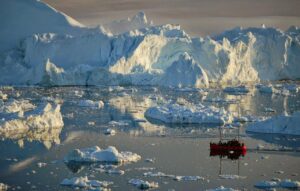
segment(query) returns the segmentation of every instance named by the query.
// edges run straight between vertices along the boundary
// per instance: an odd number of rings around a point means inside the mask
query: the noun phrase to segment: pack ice
[[[236,28],[213,37],[199,38],[192,38],[177,25],[168,24],[156,26],[146,18],[145,13],[139,13],[131,18],[106,24],[95,28],[90,28],[83,25],[61,12],[40,1],[34,0],[2,0],[0,10],[0,84],[23,85],[131,85],[145,85],[205,87],[212,83],[231,84],[286,79],[300,79],[300,55],[299,28],[293,27],[286,31],[273,28]]]

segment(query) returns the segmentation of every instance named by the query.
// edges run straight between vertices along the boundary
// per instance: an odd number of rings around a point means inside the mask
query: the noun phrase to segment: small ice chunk
[[[222,174],[224,175],[219,175],[219,177],[221,177],[223,179],[243,179],[247,178],[244,176],[229,174]]]
[[[68,154],[65,158],[66,163],[67,162],[111,162],[115,163],[115,162],[119,163],[136,162],[141,159],[141,156],[137,154],[128,151],[120,152],[114,147],[110,146],[106,149],[101,149],[97,146],[92,147],[83,149],[75,149]]]
[[[90,121],[89,120],[88,125],[93,126],[95,125],[95,122],[94,121]]]
[[[159,186],[157,182],[150,182],[139,179],[131,179],[130,181],[129,179],[129,184],[131,184],[138,188],[144,190],[142,189],[158,188]]]
[[[101,101],[84,100],[80,100],[78,103],[79,106],[84,107],[88,107],[92,108],[97,109],[104,107],[104,105],[103,101],[99,100]]]
[[[278,183],[274,181],[261,181],[257,183],[254,185],[258,188],[273,188],[278,186]]]
[[[283,174],[285,172],[281,170],[279,170],[274,172],[277,174]]]
[[[174,180],[179,181],[193,181],[204,180],[204,178],[199,176],[176,176],[175,175]]]
[[[114,126],[129,126],[131,122],[132,121],[126,120],[121,120],[119,121],[111,121],[110,120],[109,125]]]
[[[156,162],[155,161],[155,159],[149,158],[148,158],[144,160],[147,162],[152,163]]]
[[[48,163],[38,162],[37,165],[39,168],[45,167],[47,164]]]
[[[63,186],[67,186],[83,188],[94,188],[105,187],[105,188],[114,183],[112,182],[107,181],[89,180],[87,176],[83,177],[74,177],[70,179],[64,179],[60,184]]]
[[[264,145],[260,144],[257,145],[257,150],[261,150],[264,149]]]
[[[0,183],[0,191],[4,191],[8,190],[8,185],[4,184],[5,183]]]
[[[267,112],[275,112],[275,110],[271,108],[264,108],[264,111]]]
[[[293,181],[289,179],[285,179],[287,180],[284,180],[280,182],[280,186],[284,188],[295,189],[300,188],[300,182],[298,181]]]
[[[8,95],[4,93],[1,91],[0,92],[0,100],[7,100],[8,99]]]
[[[116,134],[116,131],[113,129],[109,128],[105,130],[104,134],[107,135],[111,135],[112,136]]]
[[[106,171],[107,174],[120,175],[124,175],[125,173],[125,171],[116,169],[110,169]]]
[[[224,186],[220,186],[220,187],[212,189],[205,190],[208,191],[240,191],[232,188],[225,188]]]

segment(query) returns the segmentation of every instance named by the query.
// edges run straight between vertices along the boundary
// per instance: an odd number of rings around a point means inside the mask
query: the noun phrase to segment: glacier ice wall
[[[29,85],[33,84],[46,85],[150,85],[173,86],[207,87],[210,83],[236,84],[263,81],[300,78],[300,30],[296,27],[292,27],[285,32],[274,28],[237,28],[227,31],[214,37],[198,38],[192,38],[177,25],[167,25],[155,26],[149,22],[144,14],[139,13],[131,19],[116,22],[102,26],[98,29],[87,28],[71,20],[68,16],[56,11],[55,16],[60,15],[60,20],[64,20],[68,29],[61,32],[50,30],[39,30],[39,26],[28,26],[37,32],[30,35],[23,35],[18,45],[6,51],[0,51],[0,84],[19,85]],[[117,22],[128,27],[122,31],[118,30]],[[50,14],[42,17],[46,21],[55,17]],[[42,9],[49,9],[53,12],[53,8],[44,5]],[[35,6],[36,0],[28,0],[31,4]],[[0,38],[1,42],[6,36],[1,34]],[[18,4],[18,0],[12,0]],[[26,23],[26,19],[21,21]]]

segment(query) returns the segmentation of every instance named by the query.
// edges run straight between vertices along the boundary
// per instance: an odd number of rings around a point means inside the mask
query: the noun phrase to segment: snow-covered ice
[[[213,106],[205,106],[201,104],[194,105],[190,104],[181,105],[176,103],[167,103],[167,104],[151,107],[145,112],[145,116],[149,118],[159,120],[166,123],[178,123],[182,124],[186,123],[205,124],[224,124],[231,123],[233,119],[232,113],[226,111],[224,108],[217,108]]]
[[[154,188],[158,188],[159,186],[157,182],[150,182],[139,179],[130,179],[128,183],[133,185],[138,188],[143,190],[146,189]]]
[[[101,149],[97,146],[92,147],[83,149],[75,149],[68,154],[65,158],[65,162],[102,162],[121,163],[125,163],[136,162],[141,159],[141,156],[137,154],[127,151],[119,152],[115,147],[111,146],[110,146],[106,149]]]
[[[266,133],[285,134],[296,135],[300,135],[300,125],[299,127],[300,121],[300,112],[298,111],[299,112],[295,112],[291,115],[283,115],[275,116],[265,120],[258,122],[250,124],[246,127],[246,131],[250,132],[261,133]]]

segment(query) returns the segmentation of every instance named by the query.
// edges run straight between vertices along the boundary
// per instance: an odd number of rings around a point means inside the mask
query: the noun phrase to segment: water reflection
[[[154,104],[155,104],[153,100],[146,96],[134,96],[126,95],[124,96],[120,96],[112,98],[109,101],[110,106],[114,107],[114,108],[118,109],[119,112],[124,115],[129,115],[132,119],[132,121],[138,125],[139,129],[134,129],[132,128],[129,130],[130,134],[134,135],[138,135],[141,133],[146,133],[150,134],[152,133],[156,134],[160,134],[164,132],[164,128],[166,128],[162,125],[154,125],[147,120],[144,116],[145,111]]]
[[[62,130],[62,127],[54,127],[48,128],[50,127],[43,127],[45,128],[31,129],[17,129],[13,131],[4,131],[0,134],[0,138],[6,140],[4,139],[9,139],[17,142],[18,146],[22,148],[24,147],[24,141],[32,142],[35,141],[41,142],[48,149],[50,149],[53,144],[60,144],[60,137],[59,137]]]
[[[219,156],[221,158],[226,158],[232,160],[238,160],[240,158],[245,156],[246,154],[246,150],[238,150],[234,151],[226,150],[210,150],[210,156],[212,157]]]

